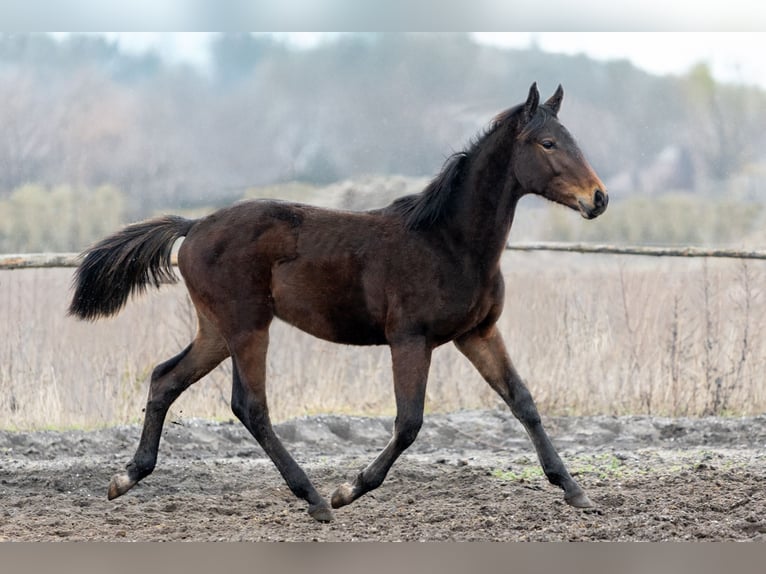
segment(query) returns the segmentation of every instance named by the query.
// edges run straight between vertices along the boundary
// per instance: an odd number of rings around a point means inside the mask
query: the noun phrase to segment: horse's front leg
[[[422,425],[426,386],[431,354],[431,349],[423,338],[414,338],[401,343],[391,345],[395,395],[397,412],[392,439],[376,459],[357,475],[353,483],[346,483],[338,487],[331,497],[331,504],[335,509],[352,502],[364,494],[380,486],[394,462],[414,441]]]
[[[269,338],[268,327],[239,335],[231,345],[233,364],[232,410],[238,418],[256,439],[278,469],[291,491],[309,504],[308,513],[318,522],[330,522],[333,518],[332,513],[326,501],[319,494],[303,470],[284,447],[274,431],[270,419],[266,394],[266,358]]]
[[[551,442],[543,426],[537,409],[529,391],[516,371],[509,357],[498,328],[494,325],[485,331],[473,331],[455,341],[456,346],[473,364],[489,384],[503,399],[516,417],[525,427],[534,445],[543,470],[549,481],[563,489],[566,502],[573,506],[583,508],[591,507],[592,503],[577,482],[572,478]]]

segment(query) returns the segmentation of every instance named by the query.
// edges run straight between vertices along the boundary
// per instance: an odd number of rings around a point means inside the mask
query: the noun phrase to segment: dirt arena
[[[336,512],[333,523],[319,525],[306,514],[306,505],[292,496],[273,465],[238,422],[214,423],[190,419],[166,424],[156,471],[126,495],[110,503],[105,496],[110,477],[127,463],[138,441],[140,427],[132,426],[93,431],[0,432],[0,541],[104,540],[109,541],[400,541],[466,540],[481,541],[559,541],[766,540],[766,416],[743,418],[670,419],[651,417],[567,417],[546,419],[546,426],[568,465],[597,507],[579,511],[564,504],[561,491],[547,483],[539,470],[534,452],[522,428],[509,413],[498,411],[473,411],[428,416],[417,442],[394,466],[382,487]],[[276,431],[322,493],[328,497],[338,484],[351,478],[381,450],[389,438],[393,419],[316,415],[279,424]]]

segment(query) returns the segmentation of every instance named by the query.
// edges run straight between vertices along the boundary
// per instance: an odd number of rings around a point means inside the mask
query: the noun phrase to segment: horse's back
[[[352,344],[385,344],[383,331],[384,311],[376,302],[382,293],[383,277],[376,254],[380,247],[380,234],[385,226],[380,217],[370,214],[328,210],[306,205],[275,201],[257,200],[242,203],[220,210],[198,221],[185,240],[179,252],[179,268],[195,303],[207,315],[225,324],[225,330],[237,331],[243,323],[263,324],[275,315],[307,332],[328,340]]]

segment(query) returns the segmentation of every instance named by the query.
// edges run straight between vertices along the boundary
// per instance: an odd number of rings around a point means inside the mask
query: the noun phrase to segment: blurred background
[[[594,221],[533,196],[521,200],[510,242],[551,240],[765,249],[766,185],[766,39],[763,34],[652,33],[362,34],[110,34],[0,34],[0,253],[78,251],[129,222],[167,211],[195,217],[244,198],[273,197],[347,209],[377,208],[404,194],[419,192],[451,153],[462,150],[501,111],[524,100],[534,80],[546,99],[561,82],[566,93],[560,115],[611,192],[609,211]],[[766,269],[761,261],[508,252],[503,257],[507,291],[501,327],[515,363],[546,415],[648,414],[681,416],[756,414],[766,412],[766,336]],[[0,428],[88,427],[140,421],[151,369],[186,346],[196,330],[196,318],[182,283],[131,302],[119,317],[93,325],[66,317],[72,269],[1,270],[0,276]],[[268,365],[272,416],[277,420],[321,412],[375,415],[394,413],[387,348],[350,348],[319,341],[275,321]],[[454,347],[445,344],[434,355],[426,407],[429,412],[505,407]],[[228,420],[231,370],[229,361],[175,403],[169,416],[176,422],[188,416]]]
[[[500,111],[522,101],[535,80],[546,98],[561,82],[566,94],[561,116],[608,187],[615,206],[607,216],[585,227],[574,215],[531,197],[521,203],[534,217],[518,216],[511,240],[583,240],[659,244],[762,245],[766,163],[766,68],[759,56],[766,47],[763,34],[576,33],[392,34],[139,33],[85,34],[4,33],[0,43],[0,252],[77,251],[124,223],[164,211],[197,215],[246,197],[276,197],[336,207],[359,209],[382,206],[401,194],[419,191],[448,155],[463,148]]]

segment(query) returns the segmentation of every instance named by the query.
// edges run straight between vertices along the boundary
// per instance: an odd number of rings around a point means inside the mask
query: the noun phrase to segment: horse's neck
[[[468,250],[484,266],[494,266],[499,260],[505,248],[518,201],[522,194],[510,168],[511,147],[494,145],[492,149],[480,151],[472,160],[469,172],[460,191],[458,206],[449,225],[454,235],[464,241]]]

